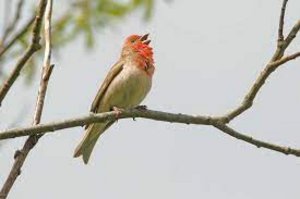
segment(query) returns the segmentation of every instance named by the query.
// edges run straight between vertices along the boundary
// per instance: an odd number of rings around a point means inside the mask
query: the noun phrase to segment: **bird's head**
[[[126,38],[125,42],[123,46],[122,53],[122,57],[126,57],[126,56],[139,58],[144,59],[152,63],[154,62],[153,59],[153,53],[152,49],[149,44],[150,44],[151,40],[149,38],[148,40],[149,34],[146,34],[142,36],[136,35],[132,35]]]

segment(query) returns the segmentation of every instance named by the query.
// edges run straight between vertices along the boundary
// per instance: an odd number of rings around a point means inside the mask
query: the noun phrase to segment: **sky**
[[[258,148],[231,137],[211,127],[191,125],[173,124],[141,119],[134,121],[128,119],[118,121],[99,139],[88,165],[84,165],[81,159],[73,159],[73,151],[83,136],[83,128],[72,128],[44,136],[28,157],[22,171],[9,196],[13,199],[24,198],[38,199],[67,198],[145,199],[160,198],[168,199],[225,198],[235,199],[270,198],[299,198],[300,158],[285,155],[265,149]],[[210,0],[160,2],[156,2],[154,14],[150,22],[141,21],[141,11],[133,13],[123,21],[98,32],[96,47],[92,50],[86,50],[82,40],[76,41],[58,53],[54,52],[53,62],[55,66],[49,85],[42,121],[46,122],[86,115],[99,87],[110,67],[117,61],[124,38],[128,35],[150,33],[154,50],[156,70],[154,76],[152,89],[143,103],[151,109],[169,112],[197,115],[221,115],[238,106],[261,71],[272,55],[276,46],[277,28],[281,1],[265,0],[232,1]],[[253,107],[229,124],[241,132],[259,139],[282,145],[300,148],[299,90],[300,78],[300,60],[295,60],[281,67],[268,79],[255,100]],[[25,87],[22,79],[18,80],[6,98],[0,111],[1,128],[6,129],[19,114],[24,118],[19,126],[27,126],[31,124],[35,103],[39,78],[38,73],[31,87]],[[13,162],[13,152],[22,146],[25,138],[19,138],[3,142],[0,151],[0,185],[4,181]],[[285,34],[300,17],[299,13],[300,1],[290,0],[287,10]],[[300,50],[298,37],[286,52],[291,53]],[[55,9],[59,6],[55,1]]]

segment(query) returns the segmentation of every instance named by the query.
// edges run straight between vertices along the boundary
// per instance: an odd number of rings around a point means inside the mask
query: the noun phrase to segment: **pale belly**
[[[124,66],[124,68],[111,83],[108,88],[107,91],[103,97],[103,101],[102,99],[100,105],[98,112],[104,112],[109,111],[112,107],[125,108],[133,108],[139,105],[146,96],[150,89],[152,81],[150,76],[149,76],[142,70],[135,67],[129,67]]]

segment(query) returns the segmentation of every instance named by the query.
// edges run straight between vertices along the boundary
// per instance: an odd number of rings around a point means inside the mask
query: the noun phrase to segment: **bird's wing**
[[[121,72],[123,68],[124,62],[120,61],[118,61],[110,70],[100,88],[98,91],[96,96],[92,104],[90,111],[96,113],[99,107],[101,101],[106,91],[110,84],[117,75]]]

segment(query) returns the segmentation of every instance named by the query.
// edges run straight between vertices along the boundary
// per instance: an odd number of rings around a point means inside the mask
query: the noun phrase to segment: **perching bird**
[[[152,48],[149,45],[152,40],[148,40],[149,33],[142,36],[134,35],[127,37],[123,46],[120,58],[117,62],[110,70],[100,88],[91,106],[91,112],[97,113],[110,111],[118,108],[121,109],[134,108],[140,104],[150,90],[152,82],[152,77],[155,69],[154,64]],[[74,157],[82,156],[84,163],[87,164],[97,140],[102,133],[114,123],[112,122],[104,122],[102,123],[95,123],[86,126],[85,136],[74,152]]]

